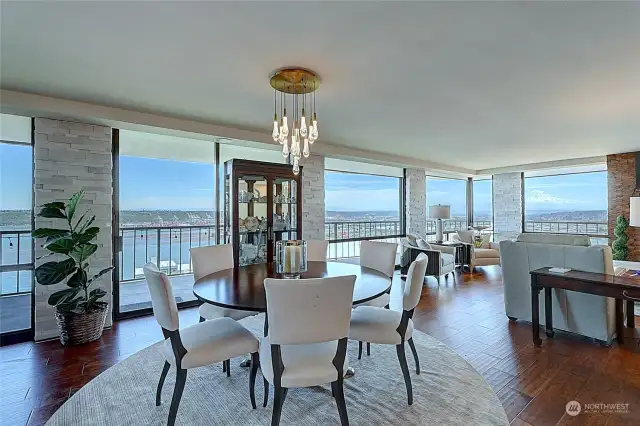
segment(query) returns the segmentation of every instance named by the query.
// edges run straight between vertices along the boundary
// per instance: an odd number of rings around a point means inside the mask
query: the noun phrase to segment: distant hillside
[[[605,210],[595,210],[591,211],[578,211],[556,212],[531,212],[526,215],[526,221],[545,221],[554,222],[569,221],[592,222],[606,223],[608,220],[608,212]]]

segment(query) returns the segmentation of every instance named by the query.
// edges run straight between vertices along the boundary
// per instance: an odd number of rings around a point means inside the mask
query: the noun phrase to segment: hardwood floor
[[[637,330],[627,329],[625,344],[607,348],[585,339],[559,332],[553,340],[544,338],[542,348],[533,347],[530,324],[509,322],[504,313],[500,268],[486,266],[472,275],[456,273],[455,279],[442,279],[439,287],[435,278],[428,278],[414,319],[417,328],[439,339],[454,349],[477,369],[497,393],[512,424],[521,426],[572,425],[640,425],[640,349]],[[41,425],[75,392],[104,370],[141,349],[161,340],[161,331],[152,316],[119,322],[98,341],[81,347],[62,348],[58,341],[21,344],[0,348],[0,425]],[[573,418],[565,413],[565,404],[575,399],[582,404],[628,404],[628,414],[607,413],[581,414]],[[192,309],[181,312],[181,326],[198,322],[197,310]],[[399,287],[394,285],[393,298],[398,298]]]

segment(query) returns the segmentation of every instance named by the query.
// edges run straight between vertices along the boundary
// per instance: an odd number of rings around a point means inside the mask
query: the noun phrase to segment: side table
[[[471,264],[471,245],[460,242],[452,241],[446,241],[438,245],[448,246],[455,248],[455,260],[454,260],[456,267],[460,266],[469,265]]]

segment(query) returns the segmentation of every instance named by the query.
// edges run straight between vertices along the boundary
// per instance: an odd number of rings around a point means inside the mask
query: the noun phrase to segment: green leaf
[[[90,218],[90,219],[86,221],[78,231],[78,232],[82,232],[86,229],[94,222],[96,217],[95,218],[95,215]]]
[[[89,293],[89,296],[90,298],[94,298],[96,300],[100,298],[104,297],[108,294],[107,293],[104,289],[98,288],[96,288]]]
[[[32,231],[32,237],[35,238],[52,238],[50,237],[59,238],[68,235],[71,233],[67,230],[50,228],[40,228]]]
[[[81,314],[81,310],[78,309],[81,303],[82,299],[81,298],[77,298],[75,299],[60,303],[60,304],[56,305],[56,309],[60,311],[61,312],[69,312],[73,311]]]
[[[98,247],[97,245],[89,243],[86,244],[76,245],[72,251],[69,254],[72,258],[79,262],[82,260],[85,260],[93,254],[95,253]]]
[[[46,203],[40,206],[42,208],[53,208],[61,210],[64,210],[65,208],[65,203],[63,202],[49,202],[51,203]]]
[[[43,207],[37,215],[37,216],[45,218],[66,218],[66,215],[63,210],[57,208],[49,207]]]
[[[45,244],[43,247],[48,250],[55,253],[67,254],[75,248],[76,244],[72,238],[68,237],[63,237],[54,240]]]
[[[85,212],[77,221],[75,226],[73,226],[73,231],[76,231],[77,229],[88,213],[89,212]]]
[[[61,262],[48,262],[41,265],[35,269],[35,275],[37,282],[43,285],[51,285],[56,284],[64,280],[69,275],[74,272],[76,268],[76,262],[72,259],[67,259]]]
[[[71,221],[75,213],[77,206],[79,202],[83,197],[84,195],[84,191],[79,191],[73,195],[70,199],[67,206],[67,216],[69,220],[70,221]]]
[[[88,284],[92,283],[103,275],[114,269],[113,265],[112,267],[108,267],[102,270],[96,274],[90,279],[88,280]]]
[[[68,287],[76,287],[83,288],[87,283],[87,276],[86,271],[82,270],[83,269],[78,269],[75,274],[72,275],[67,282]]]
[[[81,233],[74,234],[74,238],[77,243],[83,244],[87,243],[96,238],[96,237],[100,231],[101,230],[97,227],[92,227]]]
[[[68,288],[63,290],[55,292],[56,293],[51,294],[48,300],[48,304],[52,306],[56,306],[62,303],[68,302],[72,300],[76,296],[80,289],[78,288]]]

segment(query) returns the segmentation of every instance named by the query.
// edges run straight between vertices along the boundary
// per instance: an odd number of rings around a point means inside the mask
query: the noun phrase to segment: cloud
[[[540,190],[532,190],[527,194],[525,202],[532,204],[579,204],[581,201],[554,196],[544,191]]]

